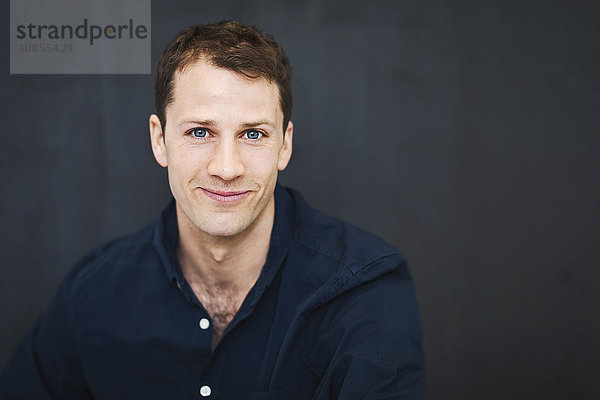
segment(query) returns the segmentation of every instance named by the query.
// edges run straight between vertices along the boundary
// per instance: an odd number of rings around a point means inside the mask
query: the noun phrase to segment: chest
[[[240,290],[237,288],[230,288],[215,286],[205,286],[196,284],[191,286],[194,293],[197,298],[206,310],[211,318],[213,331],[212,344],[213,350],[222,337],[225,330],[239,310],[247,294],[247,290]]]
[[[152,291],[154,303],[144,305],[154,311],[150,314],[131,311],[121,315],[122,319],[114,323],[120,327],[117,335],[114,331],[99,338],[97,334],[109,316],[115,317],[112,307],[102,307],[94,312],[77,313],[76,322],[85,317],[88,322],[84,337],[80,338],[84,357],[82,363],[86,371],[91,371],[89,376],[92,393],[96,399],[128,398],[133,399],[171,399],[176,392],[178,398],[198,398],[200,387],[209,385],[218,398],[231,399],[247,398],[249,393],[260,390],[259,398],[266,398],[261,382],[267,383],[276,378],[278,387],[286,387],[297,381],[302,384],[302,392],[294,390],[295,398],[311,398],[309,394],[313,391],[311,370],[305,368],[304,355],[305,347],[294,340],[285,340],[287,336],[302,338],[297,331],[287,329],[295,313],[291,303],[280,304],[277,309],[277,287],[271,286],[245,319],[232,330],[226,341],[219,344],[218,357],[213,357],[207,349],[208,331],[199,327],[199,319],[205,315],[198,306],[182,301],[180,291],[172,287],[169,293],[161,294],[159,288]],[[215,332],[225,328],[231,321],[223,323],[212,315],[245,313],[245,309],[234,305],[243,301],[220,301],[198,293],[204,300],[203,306],[211,317],[211,335],[216,338]],[[289,342],[294,354],[282,350],[282,342]],[[113,299],[118,304],[125,304],[125,299]],[[280,359],[284,362],[282,367],[274,367]],[[292,398],[283,395],[271,398]],[[281,327],[272,332],[273,325]]]

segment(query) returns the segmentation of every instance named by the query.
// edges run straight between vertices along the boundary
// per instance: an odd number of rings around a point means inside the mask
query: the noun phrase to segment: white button
[[[205,385],[200,388],[200,395],[203,397],[207,397],[211,395],[211,389],[209,386]]]
[[[210,325],[210,321],[208,319],[204,318],[202,318],[199,322],[199,324],[200,328],[204,330],[208,329]],[[210,388],[207,389],[210,391]]]

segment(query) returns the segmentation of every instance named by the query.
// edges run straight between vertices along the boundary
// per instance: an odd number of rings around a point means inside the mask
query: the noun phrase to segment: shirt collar
[[[253,305],[258,301],[264,291],[270,284],[283,263],[288,250],[292,235],[293,201],[287,190],[277,183],[274,194],[275,198],[275,213],[273,226],[267,258],[255,287],[252,291],[250,300]],[[177,258],[177,245],[179,240],[175,202],[173,198],[162,212],[155,228],[153,243],[163,264],[167,277],[172,282],[176,280],[177,284],[183,278]]]

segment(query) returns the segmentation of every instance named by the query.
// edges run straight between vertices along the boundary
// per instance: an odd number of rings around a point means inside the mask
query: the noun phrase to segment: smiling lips
[[[243,199],[251,191],[233,191],[229,192],[225,191],[209,190],[204,188],[200,188],[204,193],[208,197],[213,200],[220,203],[233,203]]]

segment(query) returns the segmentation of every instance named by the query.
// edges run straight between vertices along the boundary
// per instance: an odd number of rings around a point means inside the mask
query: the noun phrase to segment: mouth
[[[203,193],[210,199],[220,203],[234,203],[241,200],[247,196],[251,192],[247,190],[245,191],[223,191],[208,189],[200,187]]]

